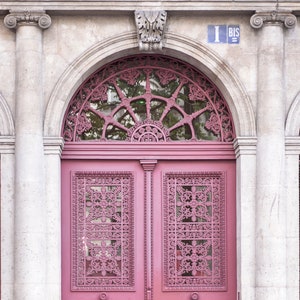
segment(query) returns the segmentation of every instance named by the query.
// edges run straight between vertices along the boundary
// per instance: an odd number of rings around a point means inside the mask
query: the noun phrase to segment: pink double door
[[[64,160],[62,166],[62,290],[63,300],[227,300],[236,300],[235,188],[235,164],[234,160],[222,161],[174,161],[145,159],[147,160]]]

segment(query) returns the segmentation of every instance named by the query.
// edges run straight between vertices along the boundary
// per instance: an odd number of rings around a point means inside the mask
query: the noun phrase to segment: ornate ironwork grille
[[[133,207],[133,174],[129,172],[75,172],[73,175],[73,184],[72,223],[72,290],[105,290],[132,289],[134,285],[134,270]]]
[[[169,290],[226,290],[226,282],[225,223],[225,173],[221,172],[204,172],[200,173],[168,173],[164,175],[164,289]]]
[[[204,75],[190,65],[169,57],[150,55],[143,55],[139,56],[128,57],[111,63],[102,68],[88,78],[77,91],[71,101],[65,117],[62,135],[67,142],[89,141],[90,140],[102,142],[112,141],[143,142],[194,141],[210,141],[231,142],[235,135],[230,112],[225,101],[214,84]]]

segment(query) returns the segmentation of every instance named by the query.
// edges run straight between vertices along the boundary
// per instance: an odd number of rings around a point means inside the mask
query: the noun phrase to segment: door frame
[[[83,161],[96,160],[107,161],[111,160],[118,161],[125,160],[146,161],[148,160],[151,165],[151,160],[155,159],[162,161],[191,161],[196,160],[200,162],[203,161],[210,161],[214,162],[223,161],[234,161],[236,164],[236,158],[232,143],[209,142],[197,143],[190,142],[168,143],[150,143],[146,144],[136,143],[106,143],[100,144],[96,142],[70,143],[66,142],[62,154],[62,160],[79,160]],[[147,172],[144,167],[145,177],[147,176]],[[235,255],[235,261],[237,265],[237,255]],[[64,257],[63,252],[61,257]]]

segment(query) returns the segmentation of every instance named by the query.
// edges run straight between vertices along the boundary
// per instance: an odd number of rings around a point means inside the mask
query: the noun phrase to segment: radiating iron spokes
[[[149,55],[122,59],[107,65],[88,78],[79,89],[71,101],[65,117],[65,122],[63,135],[66,142],[85,141],[90,140],[102,142],[107,141],[149,142],[162,141],[159,137],[154,138],[136,139],[131,136],[132,132],[131,128],[137,128],[141,122],[144,129],[145,122],[149,121],[150,128],[153,121],[157,123],[158,127],[164,127],[160,132],[168,131],[163,142],[176,141],[212,141],[228,142],[232,141],[235,135],[231,115],[226,102],[219,92],[216,86],[204,75],[192,67],[180,61],[171,58]]]

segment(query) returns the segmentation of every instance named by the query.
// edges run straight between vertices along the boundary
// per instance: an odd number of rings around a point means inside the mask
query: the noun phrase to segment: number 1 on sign
[[[220,36],[219,27],[221,26],[217,25],[213,27],[215,27],[215,38],[214,42],[216,43],[220,43]]]
[[[227,26],[225,25],[208,25],[208,42],[217,44],[220,43],[227,43]]]

